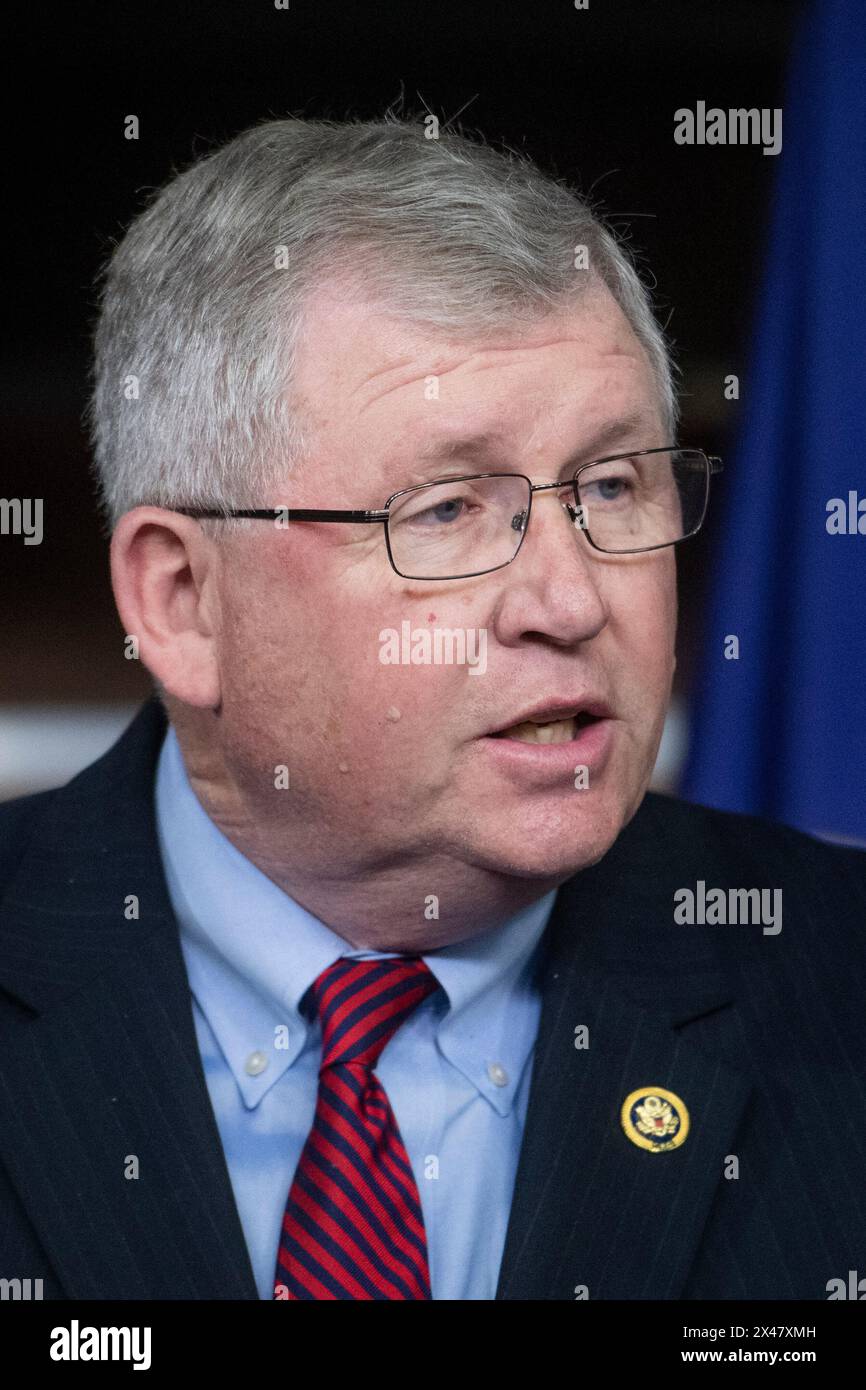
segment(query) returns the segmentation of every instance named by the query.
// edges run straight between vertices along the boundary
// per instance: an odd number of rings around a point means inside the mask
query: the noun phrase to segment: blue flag
[[[681,795],[712,806],[763,815],[826,838],[866,844],[866,29],[862,0],[824,0],[806,14],[795,42],[785,104],[767,260],[746,373],[741,379],[742,430],[713,497],[723,514],[720,544],[713,557],[704,649],[701,653]]]

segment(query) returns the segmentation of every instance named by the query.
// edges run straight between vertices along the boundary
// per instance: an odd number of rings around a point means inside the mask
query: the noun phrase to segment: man
[[[43,1279],[50,1298],[505,1299],[822,1298],[866,1253],[866,1088],[861,1050],[866,856],[764,823],[647,794],[675,666],[675,547],[702,524],[713,460],[677,447],[670,359],[643,289],[621,248],[580,200],[527,163],[450,133],[428,141],[420,123],[264,122],[173,179],[134,222],[108,265],[97,334],[92,422],[116,599],[127,645],[145,663],[159,690],[110,753],[64,788],[2,807],[1,1275]]]

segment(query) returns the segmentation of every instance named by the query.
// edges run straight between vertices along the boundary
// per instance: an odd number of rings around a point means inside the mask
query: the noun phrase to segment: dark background
[[[785,0],[593,0],[579,12],[570,0],[415,4],[408,0],[290,0],[289,10],[275,10],[271,0],[221,0],[172,6],[124,0],[65,16],[43,8],[38,31],[17,40],[13,62],[23,85],[7,124],[8,316],[0,373],[7,398],[2,496],[44,497],[45,540],[40,547],[0,538],[0,582],[5,598],[0,703],[133,701],[150,688],[140,664],[125,660],[109,584],[107,544],[98,521],[81,416],[86,400],[96,271],[150,189],[194,157],[266,115],[375,116],[402,96],[413,109],[424,104],[444,122],[465,107],[459,123],[529,152],[539,163],[596,196],[637,250],[684,372],[680,440],[726,456],[740,409],[723,398],[723,377],[747,368],[752,306],[760,277],[776,160],[757,147],[680,147],[673,142],[674,112],[680,106],[775,107],[783,105],[786,56],[801,5]],[[714,536],[712,516],[703,535],[680,549],[681,601],[679,691],[687,696]],[[140,140],[124,139],[124,117],[140,117]]]

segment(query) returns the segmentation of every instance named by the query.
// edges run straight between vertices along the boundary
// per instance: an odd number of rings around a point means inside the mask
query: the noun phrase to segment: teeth
[[[538,744],[551,744],[568,742],[575,738],[576,720],[572,718],[543,724],[537,724],[531,721],[523,722],[503,731],[503,737]]]

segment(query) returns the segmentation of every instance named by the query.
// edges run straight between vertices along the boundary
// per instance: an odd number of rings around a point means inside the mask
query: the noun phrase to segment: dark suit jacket
[[[826,1299],[828,1280],[866,1273],[866,853],[822,844],[792,830],[650,794],[605,859],[561,887],[548,930],[541,980],[543,1004],[527,1119],[496,1298],[572,1300],[583,1285],[590,1299]],[[0,1278],[44,1279],[44,1297],[96,1299],[256,1299],[256,1289],[197,1046],[188,982],[157,846],[152,786],[165,720],[157,701],[150,700],[112,750],[63,788],[0,805]],[[673,893],[701,879],[710,887],[782,888],[784,926],[774,937],[755,925],[676,925]],[[665,1087],[686,1102],[692,1123],[685,1143],[655,1154],[630,1143],[619,1121],[623,1099],[641,1086]],[[140,920],[126,920],[123,908],[130,893],[140,898]],[[140,1160],[138,1180],[123,1176],[127,1154]],[[588,1048],[574,1046],[577,1026],[588,1026]]]

